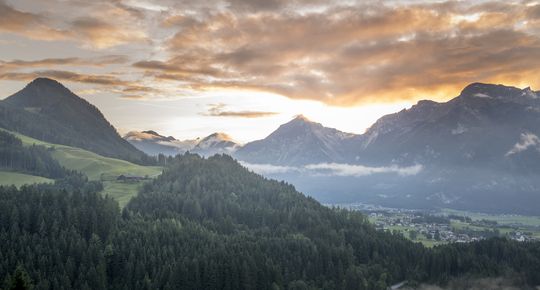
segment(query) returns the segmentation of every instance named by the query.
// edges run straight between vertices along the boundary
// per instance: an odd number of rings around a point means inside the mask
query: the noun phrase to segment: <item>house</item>
[[[127,174],[123,174],[117,177],[117,181],[128,182],[137,182],[146,179],[146,177],[134,175]]]

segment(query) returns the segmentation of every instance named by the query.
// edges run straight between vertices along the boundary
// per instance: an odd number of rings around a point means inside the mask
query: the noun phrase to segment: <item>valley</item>
[[[521,242],[530,241],[540,241],[540,216],[527,216],[511,214],[489,214],[448,209],[426,210],[418,210],[394,208],[357,203],[355,204],[340,204],[326,205],[363,212],[368,217],[370,222],[380,231],[396,232],[414,242],[419,242],[428,247],[452,243],[467,243],[495,237],[503,237]]]

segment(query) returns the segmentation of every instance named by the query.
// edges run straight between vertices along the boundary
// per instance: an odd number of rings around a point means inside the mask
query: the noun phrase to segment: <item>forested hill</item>
[[[520,287],[540,284],[540,245],[535,243],[519,243],[502,239],[497,239],[468,244],[443,246],[430,250],[406,240],[400,235],[375,231],[359,213],[327,208],[296,191],[291,185],[267,179],[246,170],[230,157],[222,155],[205,159],[195,155],[188,154],[167,159],[169,168],[158,178],[144,187],[139,195],[131,200],[121,213],[114,200],[97,194],[98,187],[55,185],[64,189],[45,186],[0,188],[0,277],[6,277],[6,288],[24,280],[41,289],[273,289],[386,289],[391,284],[402,281],[442,283],[451,277],[467,275],[486,276],[514,275],[521,282]]]
[[[128,204],[127,210],[152,220],[174,220],[194,231],[194,236],[182,241],[180,236],[171,235],[162,239],[171,245],[180,244],[184,246],[174,249],[182,254],[166,257],[162,264],[181,263],[178,267],[187,273],[200,270],[200,278],[196,281],[180,281],[193,286],[181,289],[267,289],[274,284],[281,289],[290,285],[308,285],[325,289],[341,289],[346,286],[351,289],[363,285],[368,288],[384,289],[383,285],[412,276],[421,271],[409,263],[416,257],[422,257],[425,251],[422,246],[413,244],[398,236],[376,232],[363,215],[344,211],[337,211],[324,207],[314,200],[295,191],[294,187],[285,183],[267,179],[249,172],[227,155],[217,155],[206,160],[196,155],[186,155],[175,158],[173,165]],[[141,233],[131,230],[130,234],[134,238]],[[154,275],[163,276],[158,266]],[[127,245],[126,254],[135,251]],[[223,288],[219,285],[223,282],[232,283]],[[146,257],[133,257],[139,261]],[[144,243],[152,245],[152,239]]]
[[[31,82],[23,89],[0,102],[0,127],[44,141],[82,148],[104,156],[122,159],[141,164],[151,162],[151,158],[120,137],[116,130],[96,107],[76,95],[57,81],[45,78],[38,78]]]

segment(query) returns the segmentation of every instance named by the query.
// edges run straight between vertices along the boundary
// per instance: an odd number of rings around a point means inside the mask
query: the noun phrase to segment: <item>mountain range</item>
[[[287,166],[298,166],[323,163],[341,163],[380,166],[394,165],[407,166],[418,164],[446,166],[488,167],[503,170],[513,170],[524,173],[540,169],[538,150],[540,146],[539,138],[540,132],[540,93],[533,91],[529,88],[521,89],[499,85],[475,83],[466,87],[459,96],[447,102],[442,103],[426,100],[420,101],[409,109],[385,116],[376,121],[364,134],[345,133],[333,128],[327,128],[300,115],[277,129],[264,139],[250,142],[242,146],[231,141],[230,137],[222,133],[214,134],[202,140],[213,137],[220,141],[211,147],[218,147],[221,151],[231,153],[240,160],[251,163]],[[140,149],[150,154],[160,153],[173,155],[179,152],[192,151],[206,143],[198,139],[181,141],[171,137],[162,136],[153,131],[129,132],[124,138]]]
[[[475,210],[539,213],[539,209],[530,201],[540,201],[540,93],[527,88],[523,89],[500,85],[474,83],[465,87],[458,96],[446,102],[423,100],[410,108],[380,118],[363,134],[352,134],[329,128],[300,116],[281,126],[264,139],[250,142],[242,146],[233,146],[229,152],[247,166],[265,175],[290,181],[300,189],[327,203],[367,202],[399,207],[450,207]]]
[[[188,151],[205,156],[221,153],[230,154],[252,170],[267,176],[286,180],[294,184],[301,190],[326,203],[347,203],[362,202],[398,207],[424,208],[445,207],[493,212],[512,212],[539,214],[540,210],[536,206],[540,200],[540,94],[528,88],[522,89],[500,85],[474,83],[469,85],[456,97],[446,102],[420,101],[410,108],[380,118],[363,134],[352,134],[329,128],[300,116],[281,126],[266,138],[241,145],[222,132],[202,138],[181,141],[171,136],[163,136],[154,131],[130,132],[122,138],[98,109],[54,80],[39,78],[29,83],[25,88],[0,102],[0,127],[48,142],[83,148],[102,155],[146,164],[154,160],[148,155],[173,155]]]
[[[123,138],[140,150],[150,155],[154,156],[161,154],[171,156],[188,152],[197,153],[203,156],[211,156],[217,154],[232,154],[240,145],[234,141],[231,137],[224,133],[214,133],[206,137],[189,140],[178,140],[171,136],[164,136],[152,130],[146,131],[132,131],[125,134]]]

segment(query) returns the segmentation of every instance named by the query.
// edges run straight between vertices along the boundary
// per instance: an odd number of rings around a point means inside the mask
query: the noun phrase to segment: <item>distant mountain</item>
[[[527,88],[522,89],[500,85],[474,83],[469,85],[454,99],[441,103],[426,100],[420,101],[409,109],[382,117],[362,135],[346,134],[309,121],[304,118],[298,118],[282,126],[265,139],[249,143],[234,155],[247,163],[285,165],[270,176],[288,180],[325,203],[344,202],[367,202],[399,207],[448,207],[486,211],[534,213],[540,215],[540,209],[536,206],[540,201],[540,93]],[[292,164],[296,170],[286,173]]]
[[[230,154],[234,153],[240,146],[239,144],[234,141],[231,137],[224,133],[214,133],[199,141],[193,149],[192,152],[200,154],[204,156],[210,156],[216,154],[222,154],[220,153]]]
[[[140,150],[150,155],[154,156],[161,154],[172,156],[186,152],[191,150],[195,147],[199,140],[190,140],[180,141],[171,136],[168,137],[161,135],[154,131],[150,130],[151,131],[141,131],[143,132],[132,131],[126,134],[123,138]]]
[[[535,144],[527,144],[528,148],[512,153],[513,148],[525,142],[530,142],[540,135],[540,97],[529,88],[521,89],[499,85],[475,83],[466,87],[459,96],[445,103],[439,103],[431,101],[421,101],[410,109],[382,117],[362,136],[362,141],[356,153],[361,162],[377,163],[382,164],[390,162],[401,163],[430,163],[447,166],[486,167],[529,171],[534,164],[525,165],[519,156],[526,154],[530,158],[540,161]],[[540,166],[533,166],[537,171]]]
[[[83,148],[105,156],[118,158],[141,163],[146,161],[146,155],[121,138],[113,126],[108,122],[97,108],[75,94],[58,82],[48,78],[38,78],[31,82],[23,89],[0,102],[0,126],[9,130],[19,132],[38,139],[50,142]]]
[[[359,136],[349,133],[345,133],[335,129],[325,127],[318,123],[310,121],[306,117],[299,115],[289,122],[280,126],[279,128],[264,139],[248,143],[236,152],[235,156],[244,161],[252,163],[259,163],[281,165],[297,165],[327,162],[346,162],[348,157],[347,150]]]
[[[123,138],[140,150],[150,155],[154,155],[162,154],[172,156],[184,153],[188,151],[199,154],[203,156],[209,156],[223,153],[228,154],[232,154],[240,145],[233,141],[231,137],[224,133],[214,133],[204,138],[199,138],[191,140],[178,140],[171,136],[166,137],[154,131],[150,130],[141,132],[133,131],[126,134]]]

